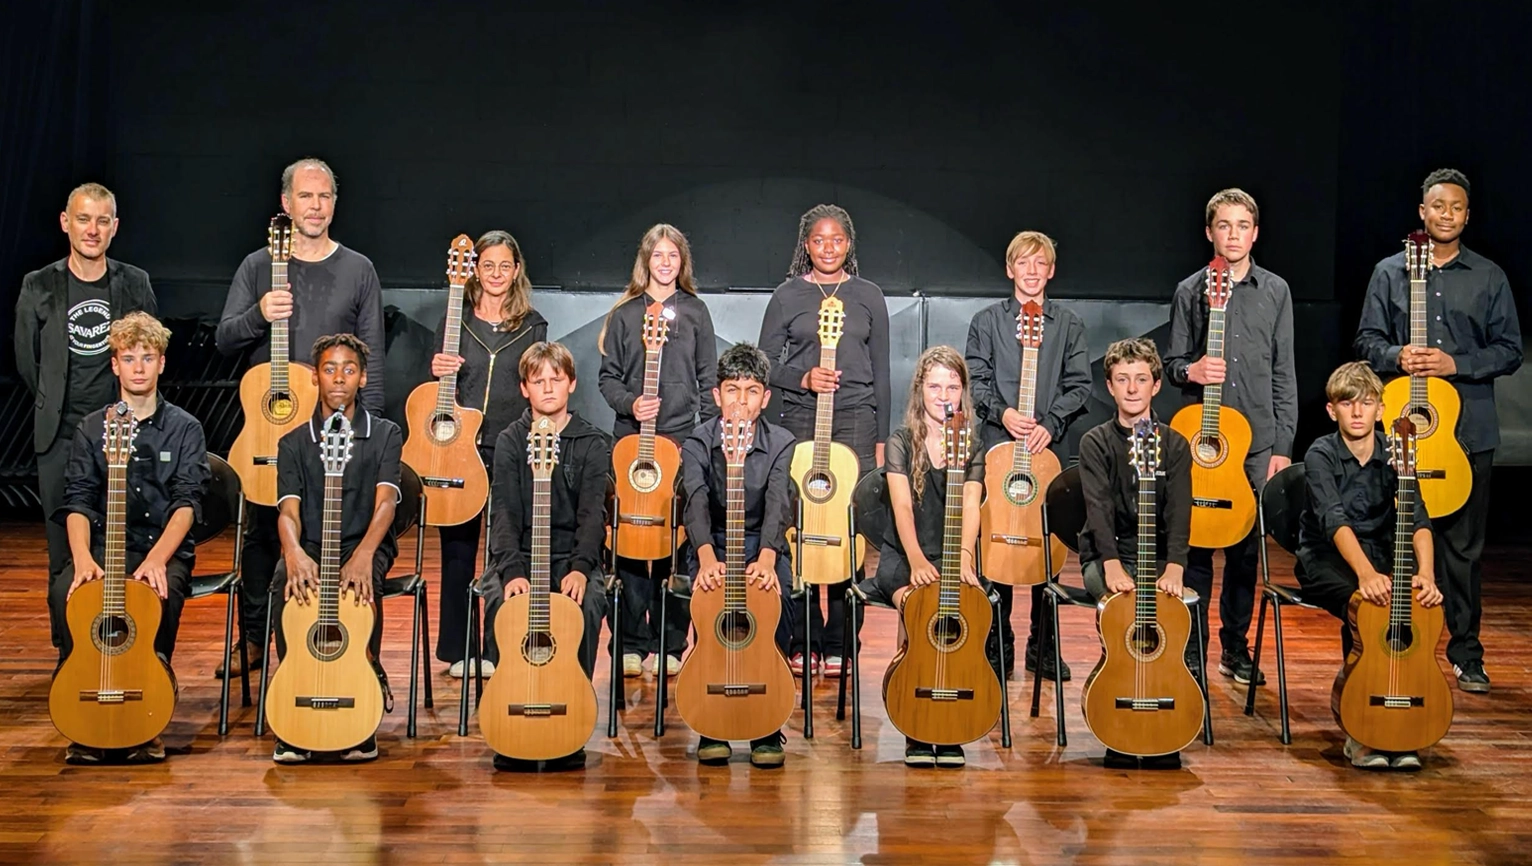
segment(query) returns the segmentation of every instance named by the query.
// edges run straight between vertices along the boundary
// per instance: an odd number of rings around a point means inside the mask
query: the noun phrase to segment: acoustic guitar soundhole
[[[810,500],[816,503],[822,503],[832,498],[836,489],[836,480],[829,472],[817,470],[805,475],[802,487],[804,495]]]
[[[1194,458],[1199,465],[1209,468],[1217,467],[1222,464],[1227,457],[1228,450],[1222,437],[1205,435],[1199,433],[1195,438],[1193,449]]]
[[[290,392],[284,391],[269,391],[263,405],[263,413],[267,421],[278,425],[288,423],[296,413],[297,405]]]
[[[1162,654],[1164,646],[1164,634],[1157,623],[1148,623],[1134,626],[1127,631],[1126,641],[1129,652],[1136,659],[1140,661],[1152,661]]]
[[[735,650],[742,649],[751,643],[755,630],[753,616],[747,611],[724,611],[716,620],[716,634],[719,641],[728,649]]]
[[[1412,627],[1402,624],[1392,624],[1385,630],[1384,639],[1384,644],[1393,654],[1401,655],[1409,651],[1413,645],[1415,636]]]
[[[459,436],[460,428],[456,418],[452,414],[434,414],[430,422],[430,434],[434,442],[440,445],[450,444]]]
[[[966,643],[967,634],[966,621],[958,614],[949,615],[939,614],[929,619],[928,630],[928,638],[932,646],[943,652],[955,651]]]
[[[633,462],[629,467],[628,478],[631,485],[636,492],[647,494],[657,489],[663,477],[660,467],[654,461],[641,459]]]
[[[1417,438],[1424,438],[1430,436],[1437,426],[1438,419],[1434,408],[1429,404],[1415,404],[1407,406],[1402,414],[1410,419],[1414,425]]]
[[[92,627],[92,641],[98,651],[104,655],[113,656],[123,653],[132,646],[136,635],[136,625],[132,619],[123,614],[103,614],[96,617]]]
[[[530,664],[534,666],[544,666],[553,660],[557,650],[557,643],[551,632],[528,632],[522,642],[521,651],[523,658]]]
[[[1012,472],[1007,476],[1005,486],[1005,494],[1009,502],[1015,506],[1024,507],[1030,504],[1035,498],[1037,494],[1037,486],[1034,477],[1028,473]]]
[[[338,623],[317,623],[311,626],[307,635],[308,648],[313,657],[321,661],[332,661],[342,656],[345,652],[349,642],[348,633],[344,626]]]

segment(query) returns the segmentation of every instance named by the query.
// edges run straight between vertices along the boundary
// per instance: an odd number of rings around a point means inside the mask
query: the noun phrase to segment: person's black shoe
[[[1184,657],[1184,661],[1193,677],[1200,683],[1203,681],[1203,674],[1199,658],[1195,651],[1189,650]]]
[[[966,760],[962,747],[958,745],[940,745],[935,748],[935,762],[938,767],[949,768],[959,768],[965,766]]]
[[[379,753],[375,735],[340,754],[340,760],[344,762],[362,762],[374,760],[378,757]]]
[[[1491,683],[1484,669],[1482,660],[1471,660],[1458,665],[1454,665],[1454,671],[1459,686],[1462,691],[1472,693],[1488,693],[1491,689]]]
[[[1059,678],[1054,669],[1054,654],[1050,651],[1042,654],[1040,674],[1037,645],[1029,642],[1026,649],[1025,666],[1026,671],[1050,681],[1058,682]],[[1072,674],[1067,662],[1061,662],[1062,682],[1070,682]]]
[[[1182,766],[1180,752],[1169,753],[1171,754],[1144,757],[1139,760],[1141,768],[1147,770],[1179,770]]]
[[[1109,769],[1139,769],[1139,759],[1135,756],[1125,754],[1111,749],[1107,749],[1103,759],[1103,767]]]
[[[539,763],[535,761],[512,758],[495,752],[492,763],[495,770],[506,772],[536,772]]]
[[[780,768],[785,762],[784,736],[780,731],[767,737],[751,741],[751,748],[750,763],[754,766],[760,768]]]
[[[586,753],[583,747],[568,755],[544,762],[543,770],[555,771],[584,770],[586,766]]]
[[[1231,677],[1239,684],[1246,685],[1250,683],[1254,665],[1248,647],[1237,650],[1225,649],[1220,656],[1219,670],[1220,674]],[[1263,671],[1257,679],[1256,685],[1265,685],[1265,677]]]
[[[697,749],[697,760],[701,763],[707,765],[719,765],[728,763],[732,752],[731,746],[728,742],[705,737],[701,737]]]
[[[910,767],[933,767],[936,763],[936,756],[934,748],[929,744],[924,743],[907,738],[904,763]]]

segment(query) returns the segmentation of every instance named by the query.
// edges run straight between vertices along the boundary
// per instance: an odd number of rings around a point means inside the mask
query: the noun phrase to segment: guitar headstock
[[[353,428],[349,420],[342,411],[338,410],[325,420],[320,445],[324,474],[328,477],[343,475],[346,466],[352,456],[353,438]]]
[[[1157,425],[1149,417],[1136,422],[1129,443],[1130,458],[1139,479],[1153,479],[1157,473],[1161,462],[1161,439]]]
[[[660,302],[654,302],[646,306],[643,325],[643,339],[646,351],[659,351],[668,339],[668,331],[670,320],[674,315],[673,311],[669,310]]]
[[[746,457],[752,446],[755,430],[753,421],[745,417],[743,407],[735,403],[720,420],[721,430],[721,447],[729,467],[743,467]]]
[[[843,333],[844,317],[844,304],[838,297],[830,296],[823,299],[820,306],[818,321],[818,338],[821,346],[832,349],[836,348]]]
[[[1028,301],[1021,309],[1018,315],[1018,323],[1017,338],[1023,347],[1036,349],[1040,347],[1043,338],[1044,320],[1042,308],[1036,301]]]
[[[971,452],[971,432],[968,426],[966,416],[960,408],[955,408],[950,404],[946,405],[946,418],[943,424],[943,446],[948,470],[966,467]]]
[[[110,468],[126,468],[130,463],[139,423],[127,403],[120,401],[106,408],[104,423],[104,450],[107,463]]]
[[[1217,310],[1225,310],[1231,293],[1230,276],[1230,267],[1226,258],[1221,256],[1215,256],[1206,269],[1206,294],[1210,309]]]
[[[290,260],[291,254],[292,219],[287,213],[279,213],[271,219],[268,229],[268,250],[273,262],[286,262]]]
[[[527,440],[528,461],[536,480],[549,480],[559,460],[560,436],[556,425],[550,418],[544,417],[539,419],[533,424]]]
[[[446,273],[450,285],[455,288],[465,286],[473,273],[477,256],[472,240],[465,234],[460,234],[452,242],[449,248]]]
[[[1416,430],[1413,421],[1407,416],[1401,416],[1394,421],[1389,438],[1390,462],[1399,477],[1412,478],[1416,476]]]
[[[1426,280],[1433,262],[1434,242],[1425,230],[1418,230],[1411,233],[1404,241],[1407,270],[1412,281],[1421,281]]]

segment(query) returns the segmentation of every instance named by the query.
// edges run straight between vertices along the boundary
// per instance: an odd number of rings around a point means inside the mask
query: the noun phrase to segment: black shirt
[[[708,308],[700,298],[679,290],[664,301],[669,323],[667,339],[661,350],[658,395],[663,401],[654,425],[656,432],[678,439],[719,414],[710,392],[716,386],[717,349],[714,328]],[[599,378],[600,392],[616,414],[613,436],[621,437],[639,432],[640,425],[632,416],[634,401],[643,394],[646,359],[643,337],[646,307],[654,301],[646,291],[614,308],[608,325]]]
[[[535,310],[530,310],[516,327],[508,331],[500,329],[498,324],[480,319],[465,305],[459,342],[459,354],[464,360],[457,373],[457,405],[484,411],[484,417],[477,443],[482,452],[492,451],[499,433],[526,411],[531,404],[520,391],[519,362],[522,353],[534,343],[546,340],[548,328],[547,320]],[[445,312],[435,334],[435,346],[444,346],[446,319]]]
[[[1366,463],[1360,463],[1351,452],[1338,432],[1316,439],[1305,455],[1308,496],[1300,518],[1300,544],[1306,548],[1334,547],[1333,536],[1343,526],[1350,527],[1364,548],[1380,553],[1390,552],[1394,541],[1398,476],[1389,461],[1389,443],[1383,431],[1375,431],[1373,453]],[[1425,507],[1415,507],[1414,512],[1414,530],[1429,529],[1430,525]]]
[[[759,346],[771,362],[770,385],[780,393],[785,405],[813,411],[819,395],[802,387],[803,377],[820,362],[820,343],[818,338],[820,305],[826,295],[833,294],[844,303],[844,331],[837,347],[836,366],[842,373],[834,401],[835,409],[865,406],[875,407],[878,442],[884,442],[890,433],[892,414],[889,363],[889,318],[882,290],[874,283],[852,275],[837,290],[833,283],[820,287],[801,275],[778,286],[768,303],[761,328]]]
[[[1517,371],[1523,360],[1522,339],[1516,307],[1504,271],[1488,259],[1460,245],[1458,256],[1444,266],[1430,268],[1426,285],[1428,345],[1454,357],[1457,373],[1447,378],[1461,396],[1462,410],[1457,437],[1469,454],[1492,450],[1499,445],[1500,435],[1494,396],[1494,379]],[[1410,285],[1403,251],[1378,262],[1370,280],[1354,345],[1358,357],[1368,362],[1380,375],[1401,375],[1398,356],[1410,337],[1409,303]]]
[[[111,354],[108,339],[112,319],[106,273],[96,281],[82,281],[72,271],[67,274],[68,285],[67,332],[69,350],[67,388],[62,424],[73,427],[89,413],[102,409],[118,398],[118,384],[110,365]]]
[[[754,425],[754,437],[744,465],[745,533],[759,537],[761,547],[770,547],[784,557],[791,554],[785,538],[785,529],[792,524],[790,465],[796,438],[784,428],[758,417]],[[716,542],[726,532],[727,504],[727,462],[722,449],[721,420],[716,418],[697,427],[682,445],[682,479],[684,502],[684,522],[688,537],[695,546]],[[726,551],[715,547],[715,555],[722,561]]]
[[[946,469],[936,467],[927,461],[926,478],[920,498],[914,498],[913,480],[911,486],[914,523],[921,551],[928,560],[939,563],[944,553],[947,485]],[[887,474],[904,476],[908,479],[913,460],[915,446],[911,432],[907,427],[901,427],[888,438],[885,453],[885,465]],[[982,483],[984,474],[984,452],[982,448],[972,446],[965,470],[965,482]],[[903,550],[904,545],[898,534],[897,524],[891,514],[884,531],[883,544],[896,550]]]
[[[1089,430],[1081,440],[1079,462],[1081,484],[1086,503],[1087,522],[1078,542],[1081,564],[1115,559],[1137,564],[1138,480],[1129,451],[1130,430],[1119,425],[1115,417]],[[1161,458],[1156,487],[1157,525],[1157,559],[1185,567],[1188,559],[1192,501],[1190,448],[1184,436],[1157,421],[1161,445]]]
[[[169,519],[179,508],[191,507],[194,522],[201,517],[201,501],[210,476],[203,428],[194,416],[161,398],[153,415],[139,420],[127,473],[125,547],[128,552],[147,554],[160,538]],[[108,469],[104,450],[105,408],[90,412],[74,430],[66,470],[64,500],[52,519],[67,526],[67,514],[80,513],[91,519],[93,550],[104,546]],[[176,559],[194,561],[195,547],[189,532],[175,552]]]
[[[971,321],[965,356],[970,372],[975,413],[985,422],[980,429],[984,448],[1012,439],[1001,421],[1006,409],[1017,409],[1023,350],[1016,336],[1020,304],[1013,293],[1005,299],[979,311]],[[1053,442],[1061,446],[1069,425],[1084,412],[1091,392],[1091,366],[1083,321],[1074,313],[1046,296],[1042,304],[1044,327],[1037,358],[1037,373],[1034,394],[1035,419],[1048,431]]]
[[[559,450],[550,485],[549,565],[564,572],[549,574],[554,587],[568,573],[578,571],[590,578],[599,572],[606,525],[604,517],[608,480],[611,469],[611,444],[606,434],[572,411],[559,437]],[[533,424],[530,409],[498,435],[494,455],[490,507],[489,564],[485,571],[497,574],[503,583],[518,577],[529,578],[532,538],[533,478],[526,444]]]
[[[399,492],[402,439],[398,425],[361,407],[352,420],[352,453],[342,475],[341,557],[344,561],[365,537],[375,509],[377,487],[388,486]],[[324,424],[330,416],[321,409],[307,424],[291,430],[280,439],[278,450],[278,505],[288,498],[300,499],[300,541],[306,553],[317,561],[323,540],[325,477],[321,451]],[[377,548],[392,560],[397,551],[396,540],[389,531]]]

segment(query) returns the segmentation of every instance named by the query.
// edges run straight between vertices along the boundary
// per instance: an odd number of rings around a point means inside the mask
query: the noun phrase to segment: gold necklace
[[[835,284],[835,288],[827,294],[824,289],[824,284],[820,283],[816,277],[811,274],[810,279],[821,291],[823,297],[827,298],[835,296],[840,288],[850,277],[843,272],[843,277]]]

